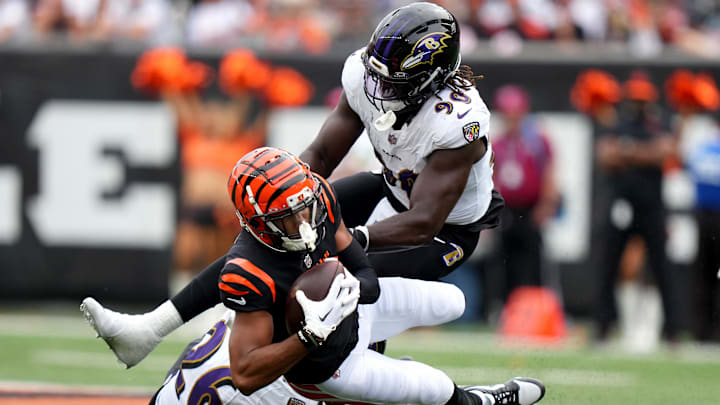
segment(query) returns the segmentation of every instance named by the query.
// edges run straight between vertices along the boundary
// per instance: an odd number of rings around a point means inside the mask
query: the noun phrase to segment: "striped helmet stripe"
[[[287,154],[282,154],[280,158],[276,160],[262,166],[258,167],[253,164],[257,161],[257,159],[251,163],[250,162],[251,167],[255,169],[253,172],[248,175],[245,181],[242,185],[241,196],[241,200],[244,200],[247,194],[246,188],[257,176],[262,174],[263,176],[267,177],[267,173],[277,166],[290,159],[292,161]]]
[[[307,177],[303,172],[289,179],[281,185],[280,185],[270,197],[266,205],[271,205],[274,201],[276,199],[282,195],[286,191],[294,185],[306,179]]]

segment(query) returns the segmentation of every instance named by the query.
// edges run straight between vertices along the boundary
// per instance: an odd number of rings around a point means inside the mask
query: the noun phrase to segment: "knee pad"
[[[432,306],[431,310],[434,316],[441,318],[446,322],[454,320],[458,318],[464,313],[466,304],[464,294],[459,288],[451,284],[437,282],[439,288],[436,288],[436,298],[431,300]]]

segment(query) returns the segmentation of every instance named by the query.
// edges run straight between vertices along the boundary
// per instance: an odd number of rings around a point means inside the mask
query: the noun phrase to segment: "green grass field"
[[[700,405],[720,405],[720,347],[682,344],[672,350],[665,348],[651,354],[629,354],[612,345],[599,349],[591,349],[577,343],[549,349],[511,347],[501,344],[493,333],[486,328],[462,328],[410,331],[389,341],[388,354],[395,357],[408,355],[446,371],[459,384],[497,383],[517,375],[535,376],[546,383],[548,390],[542,404],[551,405],[627,404],[646,405],[677,403]],[[137,367],[125,371],[101,339],[94,339],[94,333],[78,312],[52,311],[54,315],[41,315],[36,311],[0,310],[0,385],[6,387],[49,385],[69,390],[89,388],[99,392],[145,393],[149,396],[160,384],[167,370],[187,343],[203,326],[197,325],[176,331]]]

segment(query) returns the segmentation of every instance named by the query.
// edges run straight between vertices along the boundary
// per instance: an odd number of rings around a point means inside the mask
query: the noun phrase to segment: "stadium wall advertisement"
[[[139,53],[104,50],[32,51],[21,49],[0,49],[0,236],[0,300],[77,299],[89,294],[105,299],[155,303],[167,297],[174,234],[179,202],[180,166],[174,117],[161,103],[135,91],[128,80]],[[626,62],[560,61],[516,61],[500,58],[483,59],[467,57],[463,60],[486,77],[477,86],[487,100],[498,86],[511,82],[523,85],[531,92],[534,109],[541,112],[560,159],[560,183],[564,193],[564,211],[547,230],[547,254],[556,262],[558,283],[562,286],[567,311],[583,315],[590,311],[594,273],[591,268],[592,224],[592,135],[585,119],[573,111],[567,96],[577,73],[590,66],[603,68],[623,79],[635,66]],[[324,105],[325,96],[337,87],[345,53],[310,58],[293,55],[269,57],[273,64],[292,66],[307,76],[315,85],[315,94],[308,108],[273,112],[269,142],[299,153],[304,145],[296,138],[288,137],[285,128],[304,128],[314,134],[328,110]],[[678,268],[678,282],[685,285],[685,268],[693,256],[692,236],[694,225],[687,212],[690,204],[671,197],[687,189],[687,180],[680,179],[668,187],[681,191],[670,192],[671,229],[680,229],[670,241],[671,257]],[[664,61],[647,61],[643,65],[659,84],[677,67]],[[197,58],[217,68],[220,54],[198,54]],[[352,159],[371,165],[361,146]],[[720,70],[716,65],[695,66],[717,75]],[[220,95],[218,88],[209,88],[208,94]]]

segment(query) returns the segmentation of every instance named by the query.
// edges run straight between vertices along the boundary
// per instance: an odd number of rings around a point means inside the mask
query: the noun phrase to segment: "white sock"
[[[143,315],[144,319],[143,322],[147,322],[157,334],[160,337],[164,337],[184,324],[179,313],[171,301],[167,300],[162,304],[152,311]]]

